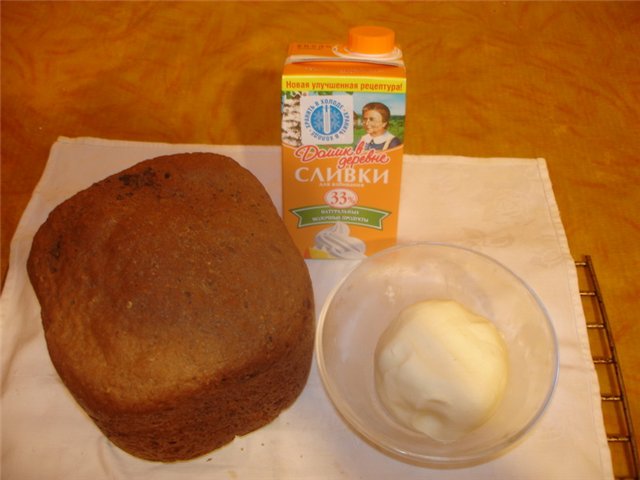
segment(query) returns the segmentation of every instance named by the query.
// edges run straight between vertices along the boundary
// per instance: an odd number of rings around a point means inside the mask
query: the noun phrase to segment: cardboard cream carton
[[[366,26],[351,28],[347,45],[295,43],[290,46],[282,77],[282,141],[283,219],[294,241],[305,258],[322,259],[344,258],[355,259],[363,258],[396,243],[399,200],[403,155],[406,95],[406,74],[401,52],[395,45],[394,32],[386,28]]]

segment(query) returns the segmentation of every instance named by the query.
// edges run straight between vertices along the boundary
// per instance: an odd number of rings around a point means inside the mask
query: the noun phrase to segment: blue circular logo
[[[316,107],[310,114],[309,121],[312,128],[318,135],[333,135],[340,131],[344,123],[344,116],[340,109],[334,105],[330,104],[324,104]]]

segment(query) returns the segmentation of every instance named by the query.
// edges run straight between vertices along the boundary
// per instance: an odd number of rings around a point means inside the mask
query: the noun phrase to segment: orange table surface
[[[10,241],[57,137],[94,136],[103,138],[188,143],[278,145],[280,140],[280,76],[289,41],[329,42],[345,39],[348,28],[360,24],[384,25],[394,29],[408,67],[406,152],[412,154],[452,154],[474,156],[545,157],[574,258],[587,254],[592,257],[603,294],[628,391],[636,431],[640,431],[640,320],[640,73],[640,3],[452,3],[178,2],[6,2],[1,2],[2,68],[2,151],[2,280],[7,272]]]

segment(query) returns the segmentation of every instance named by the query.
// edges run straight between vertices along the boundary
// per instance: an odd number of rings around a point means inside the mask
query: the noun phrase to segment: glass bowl
[[[390,248],[363,260],[332,292],[324,305],[318,322],[316,348],[319,371],[328,394],[337,409],[351,427],[369,442],[386,453],[406,461],[428,466],[459,467],[485,462],[503,453],[532,429],[547,407],[555,387],[558,371],[558,347],[552,324],[544,307],[534,292],[514,273],[492,258],[469,249],[445,244],[421,243]],[[374,377],[374,352],[380,335],[402,309],[418,301],[430,299],[452,299],[493,322],[502,334],[508,349],[509,373],[505,395],[495,414],[484,424],[455,442],[444,444],[403,426],[388,413],[378,398]]]

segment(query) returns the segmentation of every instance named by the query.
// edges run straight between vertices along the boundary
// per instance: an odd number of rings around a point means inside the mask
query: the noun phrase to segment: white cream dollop
[[[508,373],[507,349],[502,336],[492,322],[470,311],[455,301],[447,300],[430,300],[417,303],[404,309],[381,336],[377,345],[375,356],[375,378],[378,395],[384,405],[399,422],[436,440],[445,443],[454,442],[487,421],[495,411],[504,394]]]
[[[333,257],[347,259],[361,259],[365,257],[366,244],[361,240],[350,236],[350,230],[347,224],[339,222],[317,233],[315,237],[315,248],[326,252]]]

